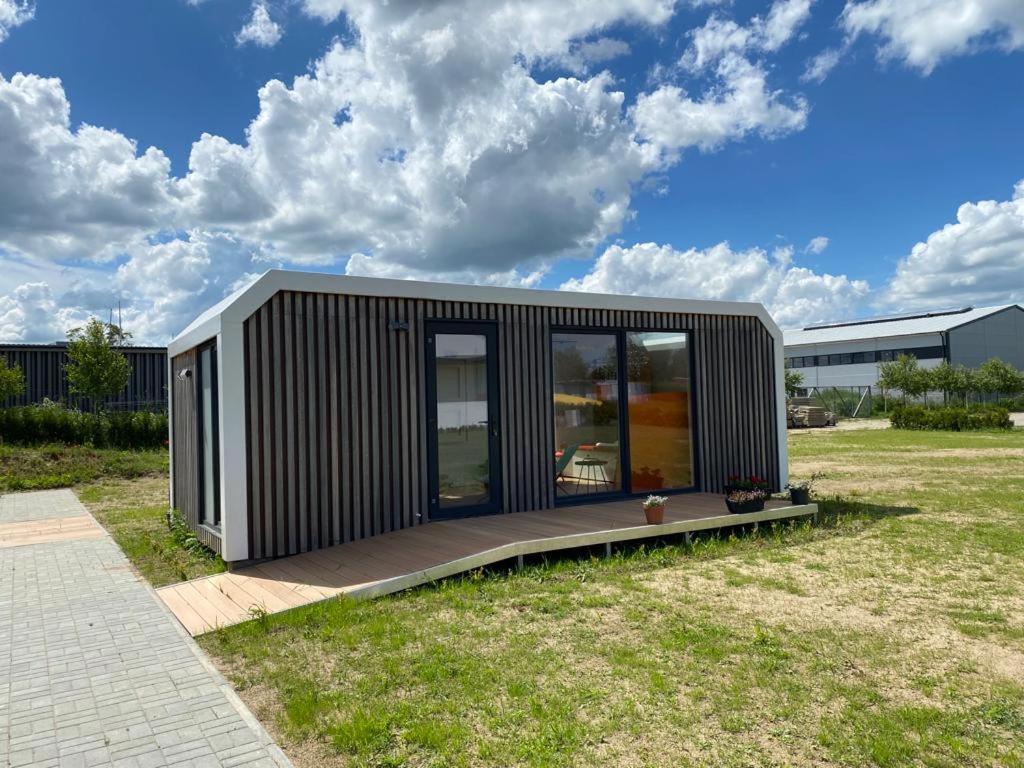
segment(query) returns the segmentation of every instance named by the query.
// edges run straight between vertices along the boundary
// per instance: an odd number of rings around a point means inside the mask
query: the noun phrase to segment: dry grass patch
[[[203,636],[201,640],[299,766],[667,766],[1024,766],[1024,568],[1024,474],[1015,463],[1024,435],[910,435],[886,431],[840,433],[791,442],[794,464],[802,475],[825,469],[824,490],[860,491],[855,501],[832,500],[823,524],[762,527],[758,535],[630,550],[608,559],[564,559],[510,574],[476,574],[369,603],[329,602]]]

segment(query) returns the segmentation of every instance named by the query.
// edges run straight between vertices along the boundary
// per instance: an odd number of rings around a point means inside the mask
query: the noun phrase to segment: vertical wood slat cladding
[[[200,492],[197,376],[198,350],[194,348],[174,357],[172,362],[173,414],[171,427],[174,444],[174,494],[175,506],[200,541],[217,552],[221,552],[221,541],[219,537],[199,524]],[[180,377],[179,373],[187,369],[192,375]]]
[[[41,402],[45,399],[67,403],[71,406],[86,409],[90,407],[88,398],[70,395],[66,367],[69,361],[66,347],[54,345],[16,345],[0,345],[0,357],[4,357],[11,366],[18,365],[24,374],[26,387],[23,394],[0,401],[0,407],[24,406]],[[166,379],[167,363],[166,351],[161,348],[128,347],[121,349],[128,360],[131,372],[127,385],[119,394],[104,398],[104,406],[120,410],[163,410],[167,403]]]
[[[772,338],[755,317],[743,317],[564,308],[281,292],[253,314],[244,324],[247,467],[251,560],[291,554],[376,535],[427,521],[427,437],[425,423],[425,322],[431,319],[496,321],[503,511],[512,512],[546,509],[554,505],[553,366],[549,334],[559,327],[690,331],[693,350],[691,397],[694,403],[695,485],[702,491],[721,492],[730,472],[778,477]],[[407,330],[394,330],[390,324],[407,323]]]

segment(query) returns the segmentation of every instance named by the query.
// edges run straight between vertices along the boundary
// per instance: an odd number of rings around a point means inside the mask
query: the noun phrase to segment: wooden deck
[[[251,619],[258,612],[276,613],[344,594],[355,597],[377,597],[523,555],[614,543],[816,514],[817,505],[790,506],[786,501],[769,501],[764,511],[739,515],[728,515],[721,495],[689,494],[669,498],[664,525],[645,525],[639,500],[618,501],[426,524],[379,536],[158,589],[158,595],[193,636]]]

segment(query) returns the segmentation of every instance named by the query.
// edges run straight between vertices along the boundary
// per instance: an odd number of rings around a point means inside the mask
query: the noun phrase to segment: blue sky
[[[139,337],[163,341],[205,306],[270,265],[391,276],[764,301],[783,325],[903,309],[1024,299],[1024,200],[1014,187],[1024,176],[1024,13],[1004,2],[980,0],[974,19],[927,15],[957,6],[952,0],[897,0],[673,3],[668,0],[624,0],[600,9],[532,1],[514,7],[532,12],[510,20],[506,3],[440,3],[427,15],[395,3],[386,12],[352,0],[176,0],[0,1],[0,132],[0,202],[10,201],[0,227],[0,337],[50,341],[64,326],[121,301]],[[820,82],[803,76],[812,57],[832,49],[838,61]],[[693,63],[702,29],[714,51],[705,63]],[[263,24],[247,38],[239,32],[262,12]]]

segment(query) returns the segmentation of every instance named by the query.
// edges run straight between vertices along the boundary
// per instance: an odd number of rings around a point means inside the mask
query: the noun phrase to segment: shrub
[[[996,406],[980,406],[972,408],[952,407],[927,408],[918,405],[908,405],[894,407],[889,414],[892,426],[899,429],[913,429],[963,431],[990,429],[1009,429],[1013,426],[1007,409]]]
[[[23,445],[35,445],[47,443],[63,443],[69,445],[87,445],[99,448],[142,449],[164,447],[168,437],[168,415],[143,412],[89,413],[52,406],[30,406],[0,409],[0,440]]]

